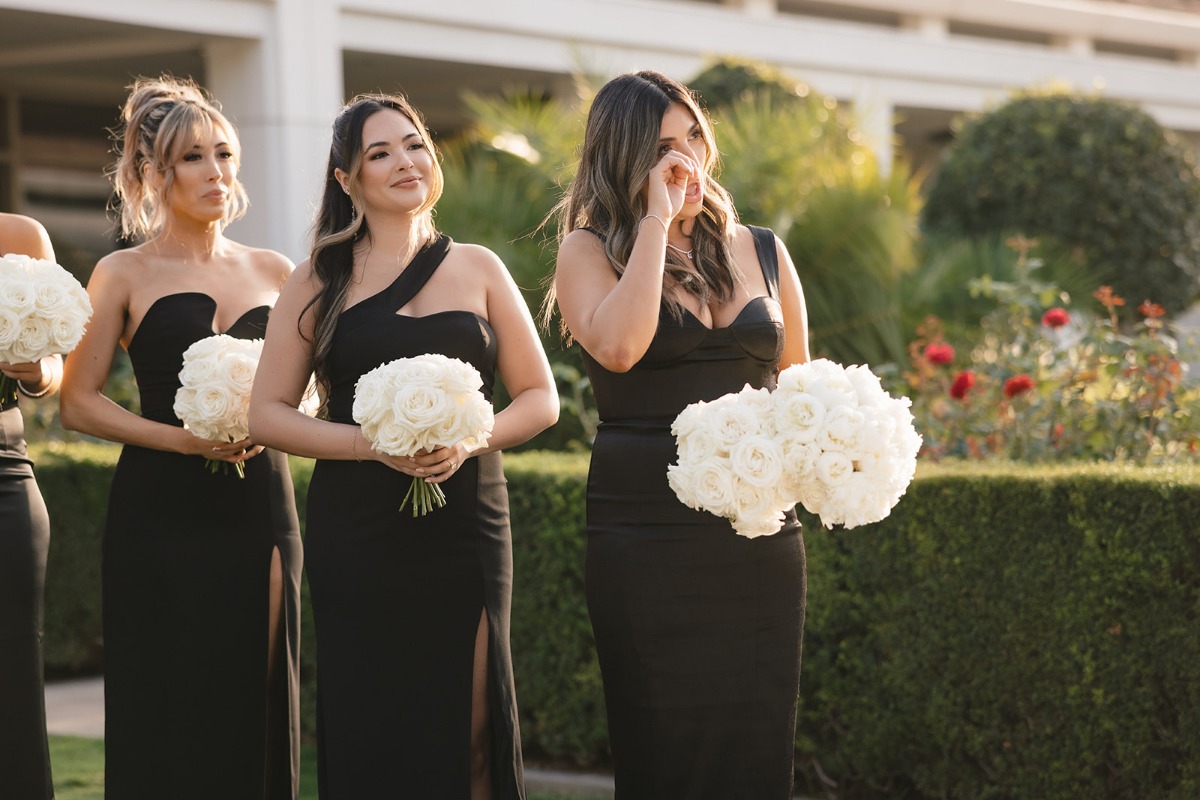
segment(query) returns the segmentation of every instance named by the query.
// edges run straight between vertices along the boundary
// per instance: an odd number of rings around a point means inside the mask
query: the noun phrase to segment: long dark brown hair
[[[358,95],[343,108],[334,121],[326,178],[320,208],[314,227],[310,264],[312,272],[320,282],[320,288],[303,309],[300,317],[312,310],[314,320],[312,348],[313,369],[323,396],[328,397],[330,386],[328,360],[334,331],[350,290],[356,243],[371,236],[371,230],[363,213],[359,181],[363,152],[363,128],[368,118],[385,109],[395,110],[410,120],[433,157],[433,171],[428,177],[430,191],[425,203],[416,211],[430,240],[437,234],[432,219],[432,210],[442,192],[444,181],[437,155],[422,116],[405,98],[395,95]],[[349,176],[347,192],[337,180],[335,170],[340,170]]]
[[[719,158],[709,119],[687,87],[657,72],[647,70],[618,76],[605,84],[597,93],[589,111],[577,174],[552,213],[559,215],[559,241],[576,228],[589,227],[600,237],[606,257],[618,275],[623,273],[636,240],[639,223],[646,213],[643,191],[648,174],[661,157],[658,144],[663,117],[673,104],[683,104],[695,118],[707,147],[705,162],[701,165],[704,183],[703,204],[692,231],[695,269],[701,280],[698,284],[690,279],[692,272],[679,257],[667,250],[662,303],[677,317],[683,313],[675,294],[682,290],[706,301],[711,297],[725,303],[732,298],[735,285],[734,269],[730,246],[738,218],[728,193],[713,177]],[[554,291],[551,285],[543,311],[543,320],[548,320],[554,304]]]

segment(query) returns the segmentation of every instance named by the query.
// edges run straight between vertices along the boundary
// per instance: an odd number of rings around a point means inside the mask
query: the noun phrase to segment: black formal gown
[[[292,484],[285,454],[268,450],[246,461],[244,480],[233,471],[210,473],[203,458],[125,445],[113,477],[102,551],[102,581],[105,670],[106,797],[112,800],[263,800],[294,799],[298,774],[299,582],[303,554]],[[172,411],[184,349],[212,333],[217,303],[204,293],[185,292],[159,298],[146,313],[128,348],[139,388],[143,417],[171,425],[183,425]],[[272,550],[280,551],[283,573],[283,620],[272,680],[268,681],[269,580]],[[246,339],[263,337],[269,307],[248,310],[226,333]]]
[[[50,533],[49,518],[26,453],[22,415],[15,400],[8,404],[0,404],[0,797],[15,800],[43,800],[54,797],[47,746],[43,675],[43,593]]]
[[[794,512],[789,512],[782,532],[752,540],[736,534],[727,520],[683,506],[668,485],[666,467],[677,459],[671,422],[686,405],[741,390],[744,385],[773,387],[783,343],[782,312],[778,302],[778,267],[773,235],[764,229],[752,229],[770,297],[753,299],[728,327],[710,329],[689,313],[676,320],[664,309],[652,345],[628,373],[611,373],[584,353],[601,419],[593,450],[587,492],[586,594],[603,678],[618,800],[786,800],[792,789],[794,734],[805,598],[805,552]]]
[[[512,570],[508,499],[499,452],[470,458],[443,484],[447,505],[415,519],[409,507],[398,509],[413,479],[376,461],[322,460],[316,463],[308,495],[305,547],[317,641],[319,791],[322,800],[358,800],[382,797],[463,800],[470,798],[472,668],[481,613],[486,616],[490,758],[494,800],[524,798],[520,744],[509,643]],[[450,250],[451,242],[444,235],[421,250],[390,287],[342,312],[332,341],[328,409],[331,420],[351,424],[355,383],[362,374],[390,360],[436,352],[472,364],[484,379],[483,392],[490,400],[498,349],[488,321],[471,312],[453,310],[416,318],[395,313],[419,292]]]

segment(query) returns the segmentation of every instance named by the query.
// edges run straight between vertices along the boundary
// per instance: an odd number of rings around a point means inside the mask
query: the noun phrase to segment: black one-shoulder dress
[[[521,752],[509,642],[512,566],[508,497],[499,451],[468,459],[442,486],[447,504],[419,518],[398,509],[413,479],[376,461],[319,460],[308,491],[305,548],[317,642],[319,792],[322,800],[357,800],[388,797],[470,800],[472,683],[476,636],[482,612],[488,627],[487,682],[492,789],[495,800],[524,798]],[[351,424],[355,383],[363,373],[399,358],[438,352],[474,365],[484,380],[483,393],[491,399],[498,345],[488,321],[461,309],[416,318],[396,313],[419,292],[450,251],[451,241],[444,235],[422,249],[390,287],[342,312],[335,332],[330,357],[331,387],[327,410],[332,421]]]
[[[269,449],[246,461],[244,480],[233,471],[210,473],[202,457],[125,445],[113,477],[102,549],[102,585],[105,674],[106,797],[116,800],[263,800],[292,800],[297,792],[299,753],[298,670],[299,640],[299,581],[303,554],[292,483],[285,454]],[[193,343],[212,334],[217,302],[207,295],[189,291],[159,298],[146,313],[128,348],[139,389],[143,417],[167,424],[182,425],[172,410],[184,351]],[[268,682],[269,568],[274,548],[279,548],[283,570],[283,622],[274,673]],[[264,336],[269,307],[248,310],[226,333],[246,340]]]
[[[792,511],[779,534],[750,539],[737,535],[727,520],[683,506],[668,485],[666,467],[677,459],[671,422],[686,405],[751,387],[773,387],[783,344],[782,312],[778,302],[778,267],[773,233],[751,228],[770,296],[753,299],[728,327],[710,329],[689,313],[677,320],[664,310],[654,340],[644,357],[627,373],[610,372],[584,353],[601,420],[593,449],[587,492],[586,591],[604,685],[618,800],[787,800],[792,790],[795,722],[805,598],[805,560],[799,525]]]
[[[50,530],[46,507],[37,485],[25,445],[23,420],[16,400],[0,404],[0,798],[35,800],[54,797],[47,743],[43,677],[43,599]]]

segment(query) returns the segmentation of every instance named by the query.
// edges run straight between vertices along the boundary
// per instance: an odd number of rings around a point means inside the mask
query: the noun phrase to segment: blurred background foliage
[[[1039,278],[1055,284],[1066,299],[1088,297],[1102,284],[1111,284],[1135,306],[1145,297],[1177,313],[1195,300],[1200,264],[1200,170],[1191,154],[1147,114],[1116,102],[1052,89],[1022,91],[995,108],[963,120],[933,175],[916,175],[904,161],[882,169],[852,110],[793,77],[754,62],[720,59],[687,81],[711,115],[721,159],[718,179],[731,191],[743,223],[770,226],[785,242],[806,293],[812,354],[844,363],[866,363],[902,392],[912,344],[930,317],[937,318],[941,334],[965,353],[984,335],[980,324],[995,304],[968,288],[978,280],[1009,282],[1018,278],[1007,240],[1014,234],[1038,236]],[[503,96],[464,95],[474,122],[462,134],[439,142],[447,185],[434,217],[440,229],[458,240],[487,245],[505,262],[537,318],[555,265],[557,221],[549,216],[573,172],[588,107],[603,78],[579,72],[573,96],[555,98],[515,87]],[[562,400],[561,422],[526,445],[526,449],[586,450],[598,419],[577,346],[561,341],[556,318],[541,329]],[[31,439],[68,438],[57,425],[55,402],[29,403]],[[127,359],[119,351],[108,390],[116,401],[136,411],[138,401]],[[63,252],[59,259],[84,281],[99,254]],[[497,404],[508,402],[500,386]]]

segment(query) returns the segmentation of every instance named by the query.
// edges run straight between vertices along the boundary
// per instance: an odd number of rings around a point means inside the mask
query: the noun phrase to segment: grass
[[[50,747],[55,789],[57,800],[103,800],[104,764],[104,744],[102,740],[65,736],[50,736]],[[315,752],[313,746],[304,746],[301,755],[300,800],[317,800]],[[586,800],[587,796],[538,793],[531,793],[528,800]]]

